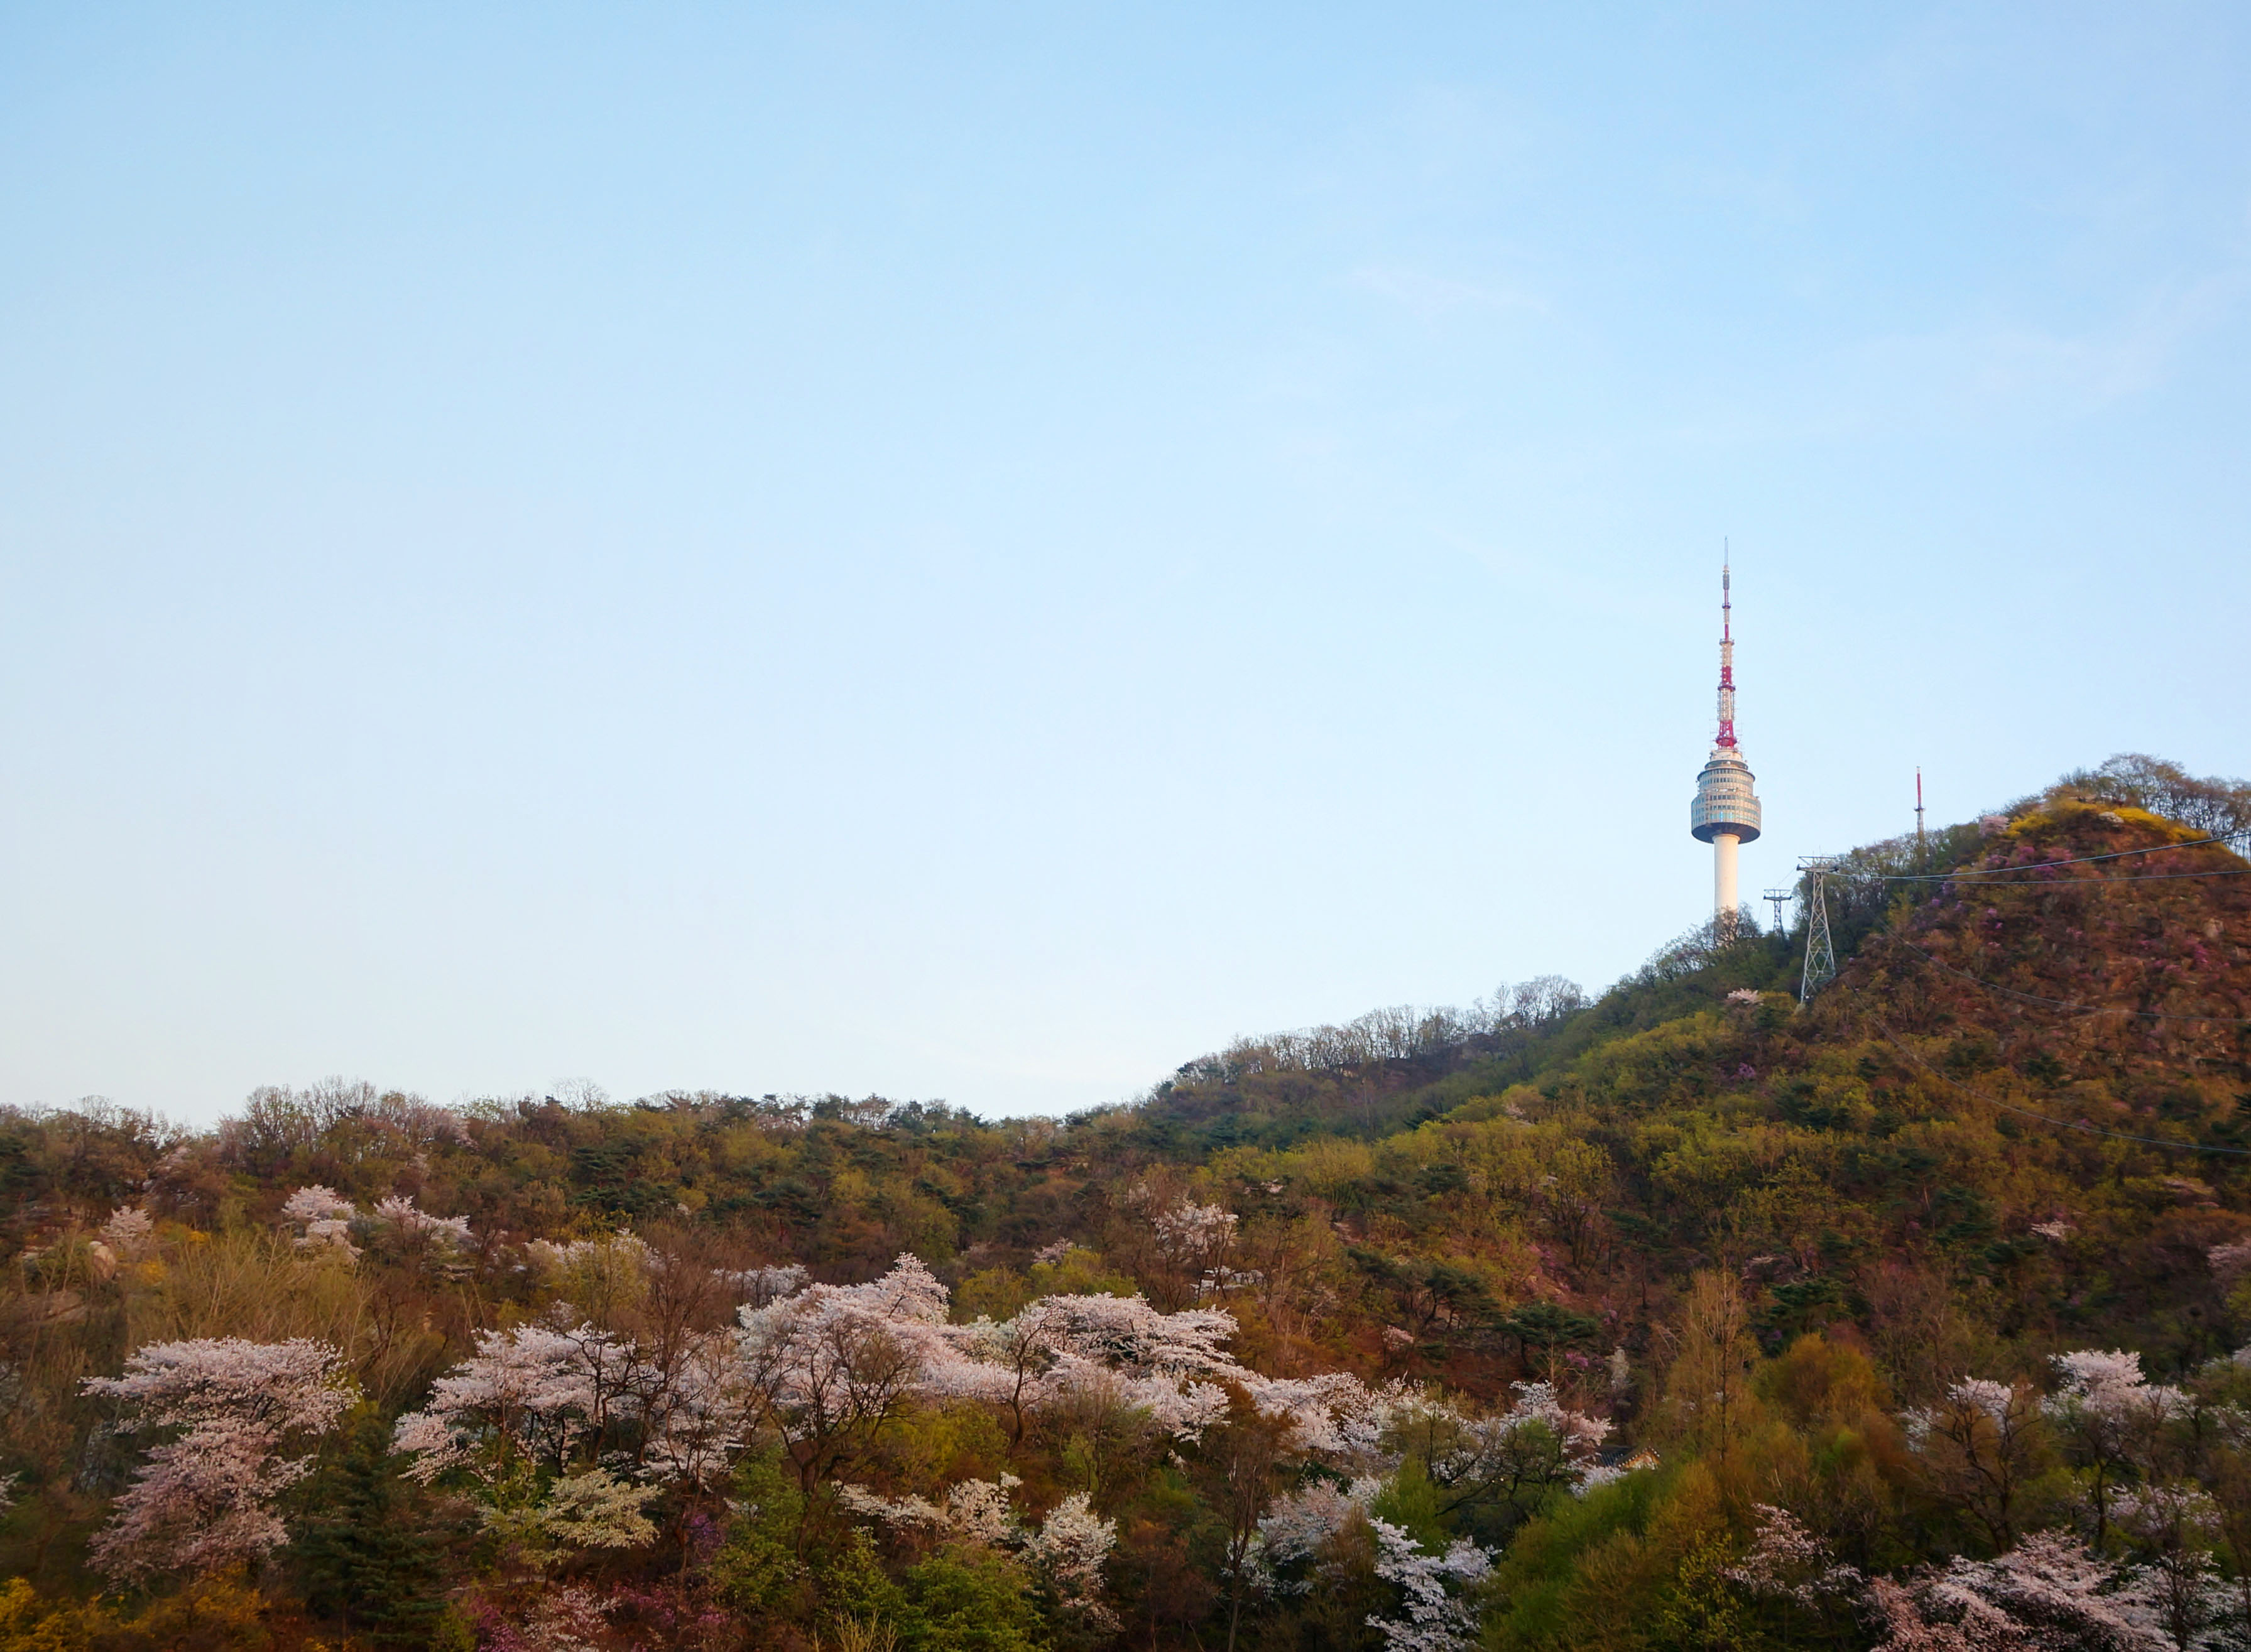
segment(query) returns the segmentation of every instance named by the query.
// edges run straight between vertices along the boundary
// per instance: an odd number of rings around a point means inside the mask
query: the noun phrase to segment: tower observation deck
[[[1735,686],[1732,674],[1731,572],[1723,563],[1721,673],[1718,695],[1718,736],[1700,777],[1691,809],[1691,835],[1714,847],[1715,918],[1728,919],[1740,909],[1736,848],[1761,835],[1762,811],[1754,790],[1755,778],[1741,753],[1735,731]]]

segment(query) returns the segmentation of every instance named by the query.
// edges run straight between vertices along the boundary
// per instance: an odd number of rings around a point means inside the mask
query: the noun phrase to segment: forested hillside
[[[2121,759],[1977,823],[1859,851],[1828,887],[1842,970],[1801,1007],[1804,931],[1700,930],[1596,998],[1548,977],[1463,1011],[1389,1011],[1193,1060],[1133,1103],[1069,1119],[983,1121],[946,1106],[784,1096],[509,1097],[453,1109],[357,1082],[263,1091],[207,1134],[104,1104],[0,1115],[0,1474],[12,1475],[0,1538],[0,1650],[247,1647],[970,1649],[1506,1649],[2251,1647],[2251,867],[2239,857],[2251,789]]]

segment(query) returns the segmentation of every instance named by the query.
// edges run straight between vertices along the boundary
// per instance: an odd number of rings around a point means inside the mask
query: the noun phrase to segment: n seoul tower
[[[1691,812],[1691,832],[1697,840],[1714,845],[1714,855],[1715,920],[1724,924],[1732,921],[1738,910],[1737,848],[1759,837],[1763,814],[1753,788],[1754,777],[1739,750],[1735,729],[1735,687],[1732,672],[1730,571],[1723,560],[1721,670],[1718,694],[1718,733],[1711,755],[1700,774]]]

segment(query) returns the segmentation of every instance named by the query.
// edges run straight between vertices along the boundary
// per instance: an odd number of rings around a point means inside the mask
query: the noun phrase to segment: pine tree
[[[445,1607],[440,1593],[440,1538],[418,1509],[388,1453],[388,1430],[371,1416],[360,1422],[341,1457],[321,1469],[308,1484],[308,1508],[293,1549],[309,1608],[382,1646],[426,1646]]]

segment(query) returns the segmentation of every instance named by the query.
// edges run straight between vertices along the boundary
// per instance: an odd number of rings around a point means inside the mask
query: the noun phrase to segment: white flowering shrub
[[[945,1397],[981,1400],[1007,1408],[1019,1440],[1033,1414],[1069,1399],[1098,1393],[1122,1406],[1146,1409],[1164,1433],[1189,1441],[1225,1414],[1227,1398],[1214,1379],[1248,1379],[1224,1347],[1236,1328],[1233,1316],[1215,1309],[1163,1313],[1139,1296],[1060,1296],[1036,1300],[1007,1322],[982,1319],[969,1326],[945,1328],[925,1379],[928,1391]]]
[[[657,1529],[641,1510],[662,1491],[661,1486],[632,1484],[620,1480],[605,1469],[596,1468],[558,1477],[551,1485],[538,1509],[537,1522],[543,1531],[564,1545],[584,1550],[625,1550],[645,1546],[655,1539]]]
[[[1105,1600],[1103,1566],[1116,1543],[1116,1523],[1095,1514],[1090,1495],[1082,1491],[1067,1496],[1024,1542],[1026,1558],[1046,1583],[1065,1614],[1095,1633],[1115,1629],[1118,1621]]]
[[[952,1359],[943,1328],[949,1293],[917,1257],[903,1254],[888,1274],[855,1287],[814,1284],[763,1307],[742,1309],[736,1344],[736,1375],[756,1421],[775,1430],[807,1492],[855,1457],[925,1384],[932,1370]]]

